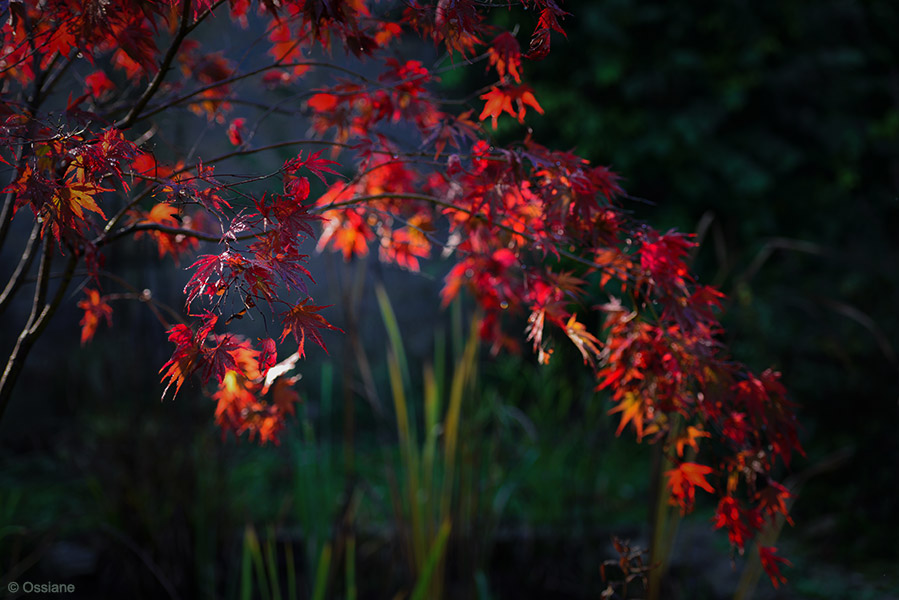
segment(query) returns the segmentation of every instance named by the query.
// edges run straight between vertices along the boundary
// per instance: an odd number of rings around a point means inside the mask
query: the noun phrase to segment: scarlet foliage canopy
[[[484,310],[479,334],[494,350],[519,348],[521,332],[508,332],[517,315],[527,320],[526,339],[542,364],[552,359],[554,338],[571,341],[596,377],[596,388],[608,392],[623,429],[664,445],[675,465],[666,473],[672,502],[690,511],[697,489],[720,496],[715,521],[740,551],[767,521],[787,512],[788,491],[773,478],[777,459],[787,466],[799,447],[793,406],[773,370],[756,375],[730,356],[720,342],[720,292],[697,282],[690,272],[691,235],[662,233],[632,220],[620,201],[625,196],[616,174],[573,154],[547,149],[529,137],[506,148],[487,141],[492,130],[544,111],[524,77],[527,60],[545,60],[568,15],[555,0],[521,0],[534,27],[524,53],[515,34],[490,26],[485,4],[474,0],[440,0],[435,4],[357,0],[129,0],[112,5],[95,0],[16,0],[5,3],[0,55],[2,160],[11,176],[0,221],[0,245],[17,215],[32,219],[34,235],[22,257],[25,269],[41,254],[37,300],[49,309],[35,312],[21,335],[26,341],[38,334],[64,294],[46,294],[53,259],[68,261],[59,291],[72,282],[77,264],[87,268],[82,339],[86,343],[113,313],[102,287],[114,285],[103,269],[104,256],[123,240],[148,238],[177,262],[203,245],[203,254],[193,258],[185,291],[187,316],[167,329],[176,350],[160,372],[174,393],[193,375],[213,387],[216,420],[224,430],[274,442],[298,398],[286,373],[306,352],[308,338],[324,349],[328,313],[312,301],[313,274],[305,267],[310,246],[337,251],[348,260],[366,255],[375,243],[380,259],[413,271],[438,247],[455,260],[441,294],[445,305],[465,288]],[[228,151],[198,157],[195,151],[166,152],[165,115],[184,109],[205,123]],[[462,102],[445,102],[436,94],[441,73],[483,56],[496,82]],[[257,65],[242,48],[208,49],[193,36],[207,23],[262,31],[267,60]],[[279,343],[297,343],[297,352],[279,363],[274,339],[252,341],[224,329],[249,312],[268,313],[280,325]],[[294,154],[272,171],[238,175],[219,166],[275,148],[290,148]],[[308,139],[263,137],[268,116],[302,115],[310,121]],[[447,56],[433,64],[404,58],[411,43],[431,45]],[[783,560],[761,547],[762,563],[777,584]],[[243,83],[275,99],[267,103],[242,95]],[[20,285],[18,269],[0,302]],[[14,383],[15,367],[3,377],[4,390]],[[262,193],[255,183],[278,182]],[[593,307],[590,298],[609,298]]]

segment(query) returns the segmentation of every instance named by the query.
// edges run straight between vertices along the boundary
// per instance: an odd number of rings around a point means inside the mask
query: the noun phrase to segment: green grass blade
[[[332,551],[330,543],[326,543],[319,558],[313,592],[312,596],[312,600],[324,600],[327,589],[327,580],[330,567],[331,553]]]
[[[273,600],[282,600],[278,575],[277,556],[277,552],[274,539],[275,535],[274,529],[270,527],[267,532],[266,546],[264,556]]]
[[[464,332],[463,323],[462,304],[460,298],[456,298],[450,305],[451,327],[451,338],[453,355],[452,357],[454,361],[459,361],[463,353],[464,339]]]
[[[393,397],[403,468],[405,472],[405,478],[408,504],[411,517],[411,537],[413,549],[413,557],[416,568],[420,568],[424,561],[426,549],[420,504],[420,485],[419,462],[417,447],[412,434],[407,401],[401,378],[399,362],[391,349],[388,353],[388,371]]]
[[[433,371],[430,366],[426,366],[424,370],[425,438],[424,447],[422,451],[422,486],[426,495],[424,499],[422,508],[428,529],[427,535],[429,539],[435,534],[436,526],[433,515],[435,494],[433,486],[435,475],[435,461],[440,430],[439,416],[440,406],[439,391],[436,384]]]
[[[297,600],[297,584],[296,577],[295,562],[292,543],[288,541],[284,541],[284,550],[286,563],[288,592],[288,596],[289,600]]]
[[[444,479],[441,497],[440,515],[442,519],[447,518],[450,508],[456,456],[462,400],[476,361],[478,341],[476,329],[477,323],[473,322],[472,329],[461,358],[456,367],[453,377],[448,406],[444,424]]]
[[[402,337],[395,314],[386,291],[382,284],[376,285],[376,294],[383,322],[387,331],[390,346],[395,354],[403,375],[402,379],[404,384],[407,389],[411,388],[411,379],[408,367],[408,361],[404,349],[402,341]]]
[[[346,571],[345,578],[346,600],[356,600],[357,596],[356,581],[355,559],[356,541],[355,535],[351,535],[347,538],[346,553]]]
[[[430,589],[435,589],[431,586],[439,587],[443,582],[432,582],[431,580],[434,575],[435,567],[442,561],[445,549],[446,543],[450,533],[451,525],[449,520],[444,520],[438,533],[437,537],[431,547],[414,589],[409,600],[431,600],[427,594]]]
[[[247,525],[245,532],[245,553],[248,553],[254,568],[256,575],[257,586],[261,596],[265,600],[271,600],[271,594],[266,574],[265,562],[259,541],[254,527]],[[251,581],[253,580],[247,577],[247,580]],[[252,596],[244,596],[248,598]]]
[[[440,329],[435,333],[434,348],[434,379],[437,390],[445,390],[446,364],[447,359],[446,354],[446,336],[444,330]]]
[[[240,577],[240,587],[239,596],[241,600],[252,600],[253,581],[252,568],[252,558],[250,538],[251,529],[248,524],[245,532],[242,551]]]

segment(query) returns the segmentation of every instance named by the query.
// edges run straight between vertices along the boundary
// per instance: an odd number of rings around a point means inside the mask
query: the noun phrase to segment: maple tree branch
[[[387,87],[383,84],[372,81],[364,76],[350,69],[331,63],[320,61],[300,61],[291,63],[277,63],[259,68],[205,85],[156,107],[141,115],[139,119],[145,119],[188,100],[207,91],[234,83],[274,69],[283,69],[301,66],[322,67],[338,71],[355,76],[367,84],[374,85],[382,88]],[[135,117],[134,121],[139,120]]]
[[[49,302],[45,302],[48,289],[52,259],[52,236],[47,235],[43,245],[43,253],[35,294],[35,302],[32,307],[32,312],[21,332],[14,348],[8,359],[0,381],[0,419],[6,410],[16,381],[22,370],[26,359],[34,343],[42,334],[61,302],[70,283],[78,261],[78,256],[73,249],[69,249],[70,254],[63,277],[53,297]]]
[[[299,139],[287,141],[278,142],[254,148],[240,149],[201,162],[205,165],[209,165],[224,161],[239,156],[246,156],[266,151],[303,144],[336,147],[351,150],[356,146],[347,143],[317,139]],[[370,153],[379,155],[400,156],[406,158],[433,157],[431,152],[399,152],[387,150],[372,149]],[[180,168],[172,174],[176,175],[196,169],[199,164],[194,164]],[[437,156],[450,156],[446,152]],[[423,161],[416,161],[419,165]]]
[[[40,61],[35,58],[34,72],[35,71],[34,89],[31,95],[27,98],[26,107],[26,116],[28,120],[26,139],[34,138],[35,121],[37,113],[44,98],[42,91],[47,75],[47,71],[40,69]],[[11,189],[6,195],[0,214],[0,249],[4,244],[14,215],[15,197],[15,192]],[[10,187],[15,182],[27,156],[24,145],[20,145],[16,152],[16,167],[10,182]],[[28,41],[34,51],[33,26],[26,14],[26,23],[29,28]],[[50,69],[54,65],[59,55],[58,52],[51,60]]]
[[[127,294],[113,294],[105,295],[106,299],[136,299],[146,304],[160,322],[167,330],[171,328],[171,323],[164,318],[159,310],[164,311],[169,314],[173,321],[186,325],[188,324],[187,320],[177,311],[170,306],[154,299],[151,291],[147,288],[140,290],[121,277],[107,271],[99,270],[97,274],[115,282],[129,291]]]
[[[140,113],[159,89],[184,40],[191,31],[189,19],[191,0],[184,0],[179,29],[171,43],[160,65],[159,70],[144,92],[123,120],[115,124],[116,128],[123,130],[132,126],[138,119]]]
[[[34,246],[39,236],[41,224],[36,222],[24,249],[21,258],[2,293],[0,293],[0,314],[1,316],[24,281],[23,277],[30,267],[35,256],[34,250]]]
[[[2,249],[8,233],[14,215],[15,199],[15,191],[11,189],[6,194],[2,209],[0,209],[0,249]],[[11,188],[17,179],[26,157],[24,144],[17,147],[16,154],[16,163],[17,167],[13,172],[9,184]],[[33,115],[37,108],[33,103],[29,101],[27,110],[33,117],[29,119],[28,132],[30,135],[34,127],[34,122]]]
[[[8,231],[12,221],[13,212],[13,208],[15,200],[15,194],[11,189],[5,196],[3,206],[0,210],[0,248],[3,247]],[[17,178],[17,171],[16,171],[10,184],[12,185]]]
[[[62,79],[62,77],[74,63],[78,53],[73,51],[66,59],[65,63],[60,66],[47,80],[45,88],[45,95],[50,95],[58,82]]]
[[[203,162],[204,165],[214,164],[238,156],[246,156],[266,151],[303,144],[312,145],[320,145],[332,147],[339,147],[347,149],[353,148],[350,144],[322,140],[310,139],[300,139],[290,141],[278,142],[264,146],[242,150],[236,150]],[[196,167],[195,165],[191,167],[186,167],[177,173],[189,170]]]
[[[215,0],[203,13],[198,16],[196,20],[187,27],[187,34],[192,33],[194,29],[195,29],[221,5],[226,1],[224,0]]]
[[[135,196],[131,201],[126,203],[107,223],[104,227],[102,236],[108,234],[128,212],[132,208],[139,204],[143,199],[152,193],[153,189],[151,186]]]
[[[213,242],[221,242],[223,238],[221,235],[214,235],[191,229],[169,226],[157,223],[146,222],[148,223],[140,223],[126,227],[111,234],[97,238],[94,242],[97,246],[105,245],[128,235],[139,232],[147,232],[154,231],[172,235],[181,235],[202,241]],[[258,232],[254,232],[236,236],[236,241],[242,241],[256,237],[261,234]]]
[[[38,310],[45,301],[50,277],[50,271],[52,264],[52,236],[48,235],[43,238],[41,263],[40,263],[31,314],[29,317],[27,327],[31,327],[36,321],[38,317]]]
[[[296,116],[301,114],[301,109],[287,109],[261,102],[243,99],[229,99],[227,103],[234,105],[241,105],[266,111],[266,113],[273,113],[288,116]],[[311,95],[316,92],[310,92],[306,95]]]

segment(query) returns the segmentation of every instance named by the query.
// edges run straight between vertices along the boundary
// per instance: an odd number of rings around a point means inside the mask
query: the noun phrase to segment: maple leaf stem
[[[71,281],[79,258],[73,249],[69,249],[69,258],[61,281],[53,297],[49,302],[45,302],[48,289],[52,259],[52,236],[46,235],[43,247],[43,252],[31,315],[23,328],[7,361],[0,382],[0,418],[1,420],[10,399],[15,383],[23,368],[27,357],[35,341],[40,337],[59,306]]]
[[[39,237],[41,224],[36,222],[33,227],[30,235],[18,264],[15,269],[2,293],[0,293],[0,314],[1,316],[24,281],[23,277],[30,267],[36,255],[34,252],[35,243]]]
[[[161,63],[158,71],[143,93],[123,120],[115,124],[116,128],[123,130],[130,128],[138,119],[141,112],[159,89],[184,40],[191,31],[189,14],[191,6],[191,0],[184,1],[179,29],[171,43]],[[200,22],[199,18],[194,27]]]

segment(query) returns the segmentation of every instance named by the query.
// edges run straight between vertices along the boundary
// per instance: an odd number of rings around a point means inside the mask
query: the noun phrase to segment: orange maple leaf
[[[83,345],[92,339],[101,320],[105,317],[108,327],[112,325],[111,317],[113,310],[100,295],[97,290],[89,289],[84,289],[87,295],[86,299],[80,301],[77,306],[86,312],[80,322],[82,327],[81,338],[81,344]]]
[[[691,508],[695,500],[695,487],[699,487],[712,494],[714,490],[705,477],[714,471],[711,467],[695,463],[683,463],[679,466],[664,473],[668,479],[667,485],[670,489],[672,504],[680,505],[683,514]]]
[[[89,182],[76,180],[57,190],[53,198],[54,208],[59,212],[69,210],[80,219],[84,221],[84,209],[98,214],[105,220],[105,215],[94,199],[94,194],[111,190],[106,189]]]
[[[676,452],[679,457],[683,457],[684,446],[688,446],[693,447],[694,451],[698,451],[697,439],[703,437],[711,437],[710,433],[696,427],[688,426],[686,434],[678,438],[676,442]]]
[[[576,320],[576,314],[572,314],[565,326],[566,334],[579,350],[584,359],[584,364],[594,365],[594,357],[598,359],[601,353],[599,347],[601,343],[597,338],[587,331],[585,326]]]
[[[616,431],[616,436],[620,435],[627,423],[632,422],[638,437],[638,442],[644,436],[643,421],[646,408],[642,399],[632,392],[626,392],[623,398],[616,407],[610,410],[608,414],[613,414],[617,412],[622,412],[621,420]]]
[[[516,118],[522,124],[526,113],[526,105],[535,109],[541,115],[544,111],[537,101],[530,87],[525,85],[516,86],[495,87],[479,97],[485,101],[484,108],[478,118],[482,121],[491,116],[493,129],[497,129],[497,119],[504,112]],[[513,109],[513,100],[517,109]]]
[[[156,241],[160,259],[166,254],[171,254],[177,263],[181,255],[188,250],[198,246],[198,242],[195,238],[182,235],[174,235],[159,231],[149,231],[147,232],[139,232],[135,235],[135,239],[139,239],[144,233]],[[189,217],[184,217],[184,224],[180,223],[176,217],[179,212],[179,208],[171,204],[163,202],[157,204],[147,213],[140,211],[132,212],[133,217],[137,217],[137,224],[155,224],[175,228],[183,226],[189,229],[193,220]]]

